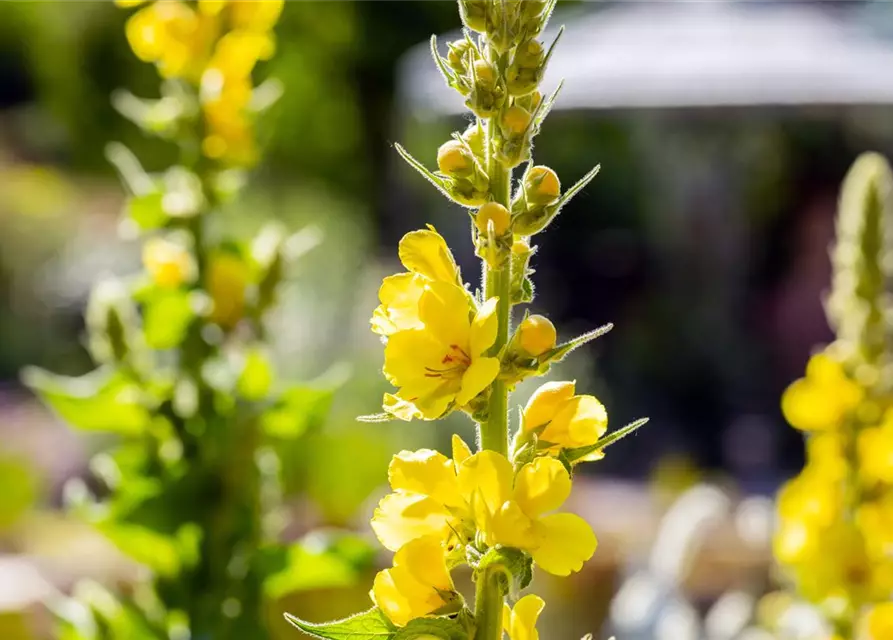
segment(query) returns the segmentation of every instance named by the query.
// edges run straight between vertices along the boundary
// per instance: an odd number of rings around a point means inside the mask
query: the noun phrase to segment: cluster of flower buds
[[[556,0],[460,0],[459,5],[463,22],[469,29],[486,35],[489,44],[498,52],[503,53],[523,42],[539,34],[545,26],[556,4]]]

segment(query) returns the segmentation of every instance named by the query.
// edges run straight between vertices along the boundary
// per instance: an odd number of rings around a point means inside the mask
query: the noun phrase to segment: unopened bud
[[[515,137],[523,135],[527,130],[531,121],[531,114],[524,109],[518,106],[513,106],[506,110],[501,120],[501,124],[504,135],[508,137]]]
[[[527,202],[533,205],[546,205],[554,202],[560,197],[560,182],[557,175],[551,168],[544,166],[536,166],[526,173],[524,180],[524,191]]]
[[[532,113],[538,108],[542,100],[542,94],[537,90],[535,90],[523,96],[516,96],[514,99],[513,104],[523,108]]]
[[[507,208],[500,204],[495,202],[489,202],[480,208],[475,217],[475,223],[481,234],[487,235],[488,231],[488,225],[492,221],[494,229],[494,234],[498,237],[504,235],[510,227],[511,223],[511,216]]]
[[[474,153],[476,155],[482,158],[485,156],[486,137],[485,132],[479,121],[474,121],[466,130],[462,135],[462,137]]]
[[[474,70],[474,77],[478,82],[487,87],[491,87],[495,86],[496,80],[496,71],[493,65],[486,61],[481,59],[476,61],[473,66]]]
[[[487,12],[488,4],[487,0],[460,0],[459,4],[460,14],[463,22],[468,29],[482,33],[486,32],[487,22]]]
[[[193,260],[188,250],[181,244],[157,237],[148,240],[143,247],[142,259],[145,269],[152,279],[158,286],[166,288],[175,288],[192,279],[194,272]]]
[[[448,44],[449,52],[447,56],[447,60],[451,68],[456,72],[464,75],[467,71],[467,53],[472,50],[472,46],[467,39],[462,39]]]
[[[530,246],[527,240],[523,238],[517,238],[513,243],[511,249],[512,253],[517,256],[525,256],[530,253]]]
[[[524,319],[518,327],[518,344],[528,353],[533,356],[538,356],[554,348],[557,340],[557,335],[555,327],[546,317],[539,315],[533,315]]]
[[[466,176],[472,172],[474,165],[474,159],[471,154],[462,143],[456,140],[450,140],[439,147],[437,155],[437,161],[440,171],[446,175],[453,176]]]
[[[542,79],[544,71],[545,52],[540,42],[534,39],[525,42],[518,46],[513,60],[506,73],[506,82],[509,93],[516,96],[527,95],[536,89]]]

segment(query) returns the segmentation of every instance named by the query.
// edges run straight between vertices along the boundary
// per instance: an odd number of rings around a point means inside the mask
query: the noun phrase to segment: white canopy
[[[556,12],[543,39],[548,44],[562,23],[567,28],[549,66],[543,87],[550,91],[562,77],[566,81],[556,109],[580,109],[817,104],[893,104],[893,44],[874,32],[867,21],[854,19],[853,11],[822,7],[820,3],[701,1],[630,2],[602,8],[584,7],[579,11]],[[463,113],[462,99],[443,82],[429,55],[428,45],[420,45],[406,54],[401,67],[402,103],[410,114],[422,117]],[[460,35],[454,32],[440,39],[441,46]]]

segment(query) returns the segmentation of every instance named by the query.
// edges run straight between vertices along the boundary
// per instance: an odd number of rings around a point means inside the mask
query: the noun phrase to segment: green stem
[[[503,627],[503,613],[504,593],[500,582],[499,567],[493,567],[482,572],[478,575],[475,602],[475,621],[476,625],[475,640],[501,640]]]

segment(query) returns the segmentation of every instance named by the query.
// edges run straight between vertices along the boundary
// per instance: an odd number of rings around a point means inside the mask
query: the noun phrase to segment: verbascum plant
[[[280,0],[178,2],[169,0],[145,3],[120,0],[119,5],[142,5],[126,22],[127,41],[140,59],[154,64],[164,79],[160,100],[143,100],[122,92],[114,96],[117,107],[147,132],[166,138],[179,147],[179,163],[160,174],[146,174],[133,154],[116,144],[109,153],[130,192],[123,227],[142,241],[142,271],[128,278],[109,278],[95,286],[86,311],[87,345],[99,368],[83,377],[69,378],[31,369],[24,377],[49,406],[76,429],[114,433],[114,444],[91,459],[91,485],[70,483],[65,494],[73,513],[87,520],[131,558],[151,571],[141,579],[115,591],[90,581],[77,584],[72,597],[54,605],[60,620],[59,637],[68,640],[183,638],[221,640],[269,637],[264,612],[265,599],[289,584],[291,553],[277,542],[283,521],[278,478],[280,444],[300,434],[310,411],[324,411],[328,392],[300,387],[283,387],[276,378],[264,325],[296,243],[277,228],[266,228],[255,238],[228,237],[219,215],[223,204],[234,206],[241,176],[260,156],[253,123],[276,92],[274,85],[255,86],[252,76],[256,64],[274,54],[273,29],[284,3]]]
[[[893,555],[893,429],[893,336],[891,332],[893,277],[893,176],[886,159],[874,153],[860,156],[843,183],[837,226],[837,242],[832,254],[833,270],[832,289],[826,304],[829,320],[836,333],[836,341],[809,360],[805,377],[794,382],[783,395],[782,408],[787,421],[807,435],[807,464],[801,473],[782,488],[778,496],[779,525],[774,544],[776,559],[792,580],[800,596],[818,606],[838,640],[886,640],[893,637]]]
[[[469,291],[448,245],[433,227],[407,233],[399,243],[398,255],[406,271],[384,279],[370,325],[385,341],[383,374],[397,389],[383,397],[383,413],[364,417],[369,422],[392,420],[436,421],[454,412],[466,413],[479,427],[476,453],[457,434],[452,437],[452,459],[434,450],[402,451],[392,458],[388,475],[392,491],[380,501],[371,525],[381,543],[394,553],[393,566],[378,573],[371,589],[372,608],[351,618],[329,623],[311,623],[287,616],[296,627],[319,638],[365,640],[384,637],[495,640],[507,633],[512,640],[537,639],[536,622],[545,604],[537,594],[519,595],[531,582],[534,566],[560,577],[579,571],[596,550],[596,535],[580,516],[560,510],[570,494],[574,472],[581,462],[601,459],[607,446],[643,425],[643,419],[607,435],[608,417],[605,407],[592,395],[578,395],[573,381],[543,383],[527,402],[512,433],[509,423],[509,393],[521,380],[542,375],[574,349],[610,330],[610,325],[559,344],[555,326],[544,316],[526,314],[514,329],[511,322],[514,308],[533,300],[530,260],[537,248],[531,242],[557,216],[563,206],[595,176],[596,168],[563,193],[555,171],[532,162],[532,142],[557,95],[544,98],[537,89],[555,44],[546,49],[538,39],[552,12],[556,1],[462,0],[458,3],[466,29],[463,38],[448,45],[445,58],[432,37],[432,55],[446,82],[463,96],[475,120],[437,150],[437,171],[431,171],[397,145],[398,153],[452,202],[468,207],[470,236],[484,269],[479,290]],[[476,590],[473,603],[468,605],[453,583],[453,571],[464,564],[471,568]],[[515,183],[515,169],[526,165]]]

